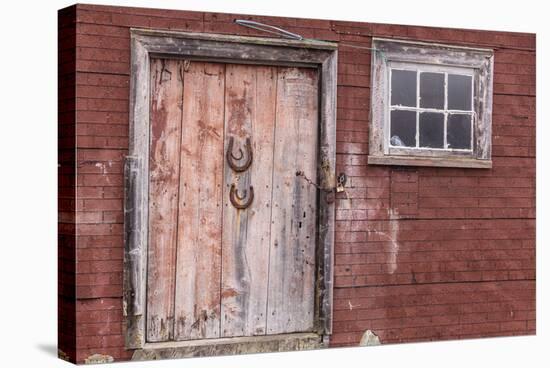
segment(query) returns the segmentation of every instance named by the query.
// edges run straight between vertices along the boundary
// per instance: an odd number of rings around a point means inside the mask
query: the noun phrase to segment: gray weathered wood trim
[[[125,186],[125,228],[124,281],[123,299],[124,313],[127,319],[126,347],[131,348],[142,347],[145,342],[145,333],[146,279],[148,215],[148,163],[149,141],[149,54],[143,45],[133,37],[131,43],[131,50],[130,107],[129,155],[126,161]]]
[[[320,65],[328,58],[335,48],[333,43],[314,41],[296,41],[280,39],[261,38],[221,35],[178,32],[162,32],[138,29],[131,29],[132,37],[146,48],[147,52],[159,57],[175,57],[198,58],[228,62],[232,61],[245,62],[260,62],[264,64],[276,65],[315,64]]]
[[[476,75],[477,82],[475,85],[476,89],[474,93],[474,103],[476,114],[474,118],[476,122],[474,125],[474,131],[475,135],[474,140],[476,157],[481,160],[491,160],[491,152],[492,126],[491,122],[492,118],[493,84],[494,57],[492,56],[479,68],[479,72]]]
[[[320,94],[319,181],[326,190],[334,188],[335,179],[336,113],[337,43],[307,40],[301,41],[278,39],[136,29],[131,29],[130,125],[129,153],[125,169],[125,229],[124,282],[123,305],[127,323],[126,347],[130,349],[143,349],[146,345],[145,336],[146,280],[148,225],[148,200],[150,125],[149,117],[150,79],[150,57],[162,57],[206,60],[224,62],[304,66],[318,68],[320,72]],[[333,246],[334,236],[334,203],[330,193],[322,191],[319,197],[318,259],[323,261],[318,264],[317,296],[318,330],[325,342],[332,329]]]
[[[387,165],[410,166],[427,166],[448,167],[471,168],[483,168],[487,169],[492,167],[492,160],[482,160],[474,158],[456,158],[434,157],[422,157],[400,156],[393,155],[375,156],[368,155],[368,164],[373,165]]]
[[[432,43],[418,42],[378,38],[373,38],[372,47],[378,51],[372,53],[371,77],[371,110],[369,136],[369,164],[386,165],[406,165],[429,166],[445,166],[475,168],[484,168],[491,167],[491,128],[493,83],[492,79],[493,71],[493,50]],[[390,62],[433,65],[445,67],[454,67],[469,68],[473,70],[474,80],[474,136],[472,152],[443,150],[424,150],[401,148],[393,148],[389,146],[389,106]],[[479,164],[484,159],[487,163]]]
[[[319,284],[317,288],[319,295],[319,317],[321,332],[327,335],[332,333],[333,268],[333,256],[335,209],[333,193],[336,183],[335,177],[336,149],[336,112],[337,52],[335,51],[321,66],[320,96],[321,100],[320,113],[319,157],[318,164],[319,182],[323,190],[320,191],[318,237],[318,274],[317,279]]]
[[[131,360],[148,360],[171,359],[206,356],[216,356],[233,354],[292,351],[318,349],[322,347],[321,337],[315,333],[292,333],[290,334],[270,335],[246,337],[238,337],[178,342],[152,343],[146,343],[143,348],[135,351]]]
[[[156,38],[175,39],[185,39],[211,41],[216,41],[228,43],[236,43],[254,45],[262,45],[281,46],[297,48],[304,48],[334,50],[338,48],[338,43],[310,39],[298,40],[293,40],[281,38],[271,38],[244,36],[240,36],[219,34],[173,31],[136,28],[131,28],[131,33],[135,36],[143,36],[151,41]]]
[[[126,345],[129,347],[140,347],[144,342],[144,336],[142,327],[144,320],[143,288],[141,286],[141,280],[143,279],[142,256],[141,217],[141,197],[139,194],[141,185],[137,180],[138,178],[140,162],[135,156],[128,156],[125,161],[124,176],[125,174],[125,204],[124,208],[125,222],[125,238],[124,269],[129,271],[124,273],[123,312],[127,319],[127,326]]]
[[[387,150],[386,155],[393,156],[426,157],[451,158],[471,158],[473,154],[473,150],[449,150],[433,149],[425,148],[421,149],[404,147],[389,147],[388,152]]]

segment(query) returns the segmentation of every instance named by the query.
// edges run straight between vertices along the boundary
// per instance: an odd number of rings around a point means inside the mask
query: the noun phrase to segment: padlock
[[[340,173],[338,176],[337,180],[336,191],[338,193],[343,192],[345,191],[345,187],[344,189],[347,179],[347,177],[345,173]]]

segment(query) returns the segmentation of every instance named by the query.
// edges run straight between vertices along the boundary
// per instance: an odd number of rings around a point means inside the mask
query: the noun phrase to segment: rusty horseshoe
[[[249,191],[248,195],[248,198],[246,202],[242,204],[238,202],[241,201],[246,197],[247,197],[247,190],[244,190],[243,196],[240,196],[237,189],[235,184],[232,184],[230,190],[230,200],[233,206],[238,209],[245,209],[249,207],[252,203],[254,198],[254,191],[252,186],[251,185]]]
[[[246,160],[243,165],[239,165],[233,161],[242,159],[243,155],[243,152],[241,148],[239,148],[239,155],[238,157],[233,154],[233,150],[234,138],[230,136],[226,154],[226,158],[230,167],[236,172],[244,172],[249,168],[252,163],[253,157],[252,149],[249,137],[248,139],[247,137],[245,147],[247,152],[246,156]]]

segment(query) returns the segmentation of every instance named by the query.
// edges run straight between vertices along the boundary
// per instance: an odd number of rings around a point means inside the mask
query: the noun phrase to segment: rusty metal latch
[[[312,180],[306,176],[303,170],[296,171],[296,176],[300,177],[304,180],[310,185],[314,186],[317,190],[325,192],[326,198],[326,203],[333,203],[335,200],[335,193],[339,193],[344,192],[347,197],[347,193],[345,187],[347,180],[347,176],[345,173],[341,173],[338,175],[337,182],[336,186],[327,188],[323,187]]]
[[[242,196],[240,196],[237,189],[235,184],[232,184],[230,190],[230,200],[233,206],[238,209],[245,209],[249,207],[252,203],[254,198],[254,190],[251,185],[249,191],[245,190]],[[248,197],[245,203],[238,203],[246,198]]]
[[[247,137],[245,147],[246,151],[246,160],[241,166],[235,162],[242,159],[244,154],[241,148],[239,148],[239,155],[237,156],[233,155],[233,150],[234,138],[230,136],[228,146],[226,154],[226,158],[230,167],[236,172],[244,172],[249,168],[252,163],[253,158],[252,149],[250,138]]]

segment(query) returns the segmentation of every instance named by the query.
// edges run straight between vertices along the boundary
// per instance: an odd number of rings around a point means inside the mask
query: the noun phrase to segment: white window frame
[[[371,123],[369,131],[369,152],[368,163],[376,165],[395,165],[488,168],[492,167],[491,154],[492,85],[493,77],[493,63],[494,55],[492,50],[419,42],[374,38],[372,55],[371,116]],[[446,147],[446,128],[444,132],[444,148],[432,148],[418,147],[419,139],[418,114],[423,111],[443,112],[445,117],[444,127],[447,128],[447,117],[449,113],[467,113],[472,115],[471,144],[470,149],[451,149]],[[391,106],[391,69],[417,70],[417,107]],[[397,109],[417,112],[416,147],[408,147],[394,146],[390,144],[390,112]],[[436,72],[445,73],[445,109],[420,108],[419,103],[419,77],[421,72]],[[448,74],[472,75],[472,110],[447,110],[447,79]]]
[[[390,154],[409,154],[411,150],[428,150],[452,152],[459,154],[462,153],[469,155],[473,152],[473,127],[475,116],[473,93],[474,87],[474,70],[471,68],[465,68],[425,65],[397,62],[389,62],[389,94],[388,115],[391,121],[391,111],[397,110],[406,111],[412,111],[416,112],[416,147],[407,147],[395,146],[391,144],[391,133],[389,128],[387,130]],[[443,148],[432,148],[420,147],[419,142],[419,115],[423,112],[444,113],[444,144]],[[392,90],[391,87],[392,74],[394,70],[416,71],[416,106],[412,107],[401,105],[391,105]],[[437,73],[444,74],[444,108],[442,109],[420,107],[420,77],[421,73]],[[448,109],[448,74],[461,75],[471,77],[472,85],[471,110],[456,110]],[[448,114],[471,115],[471,126],[470,149],[455,149],[447,147],[447,136]]]

